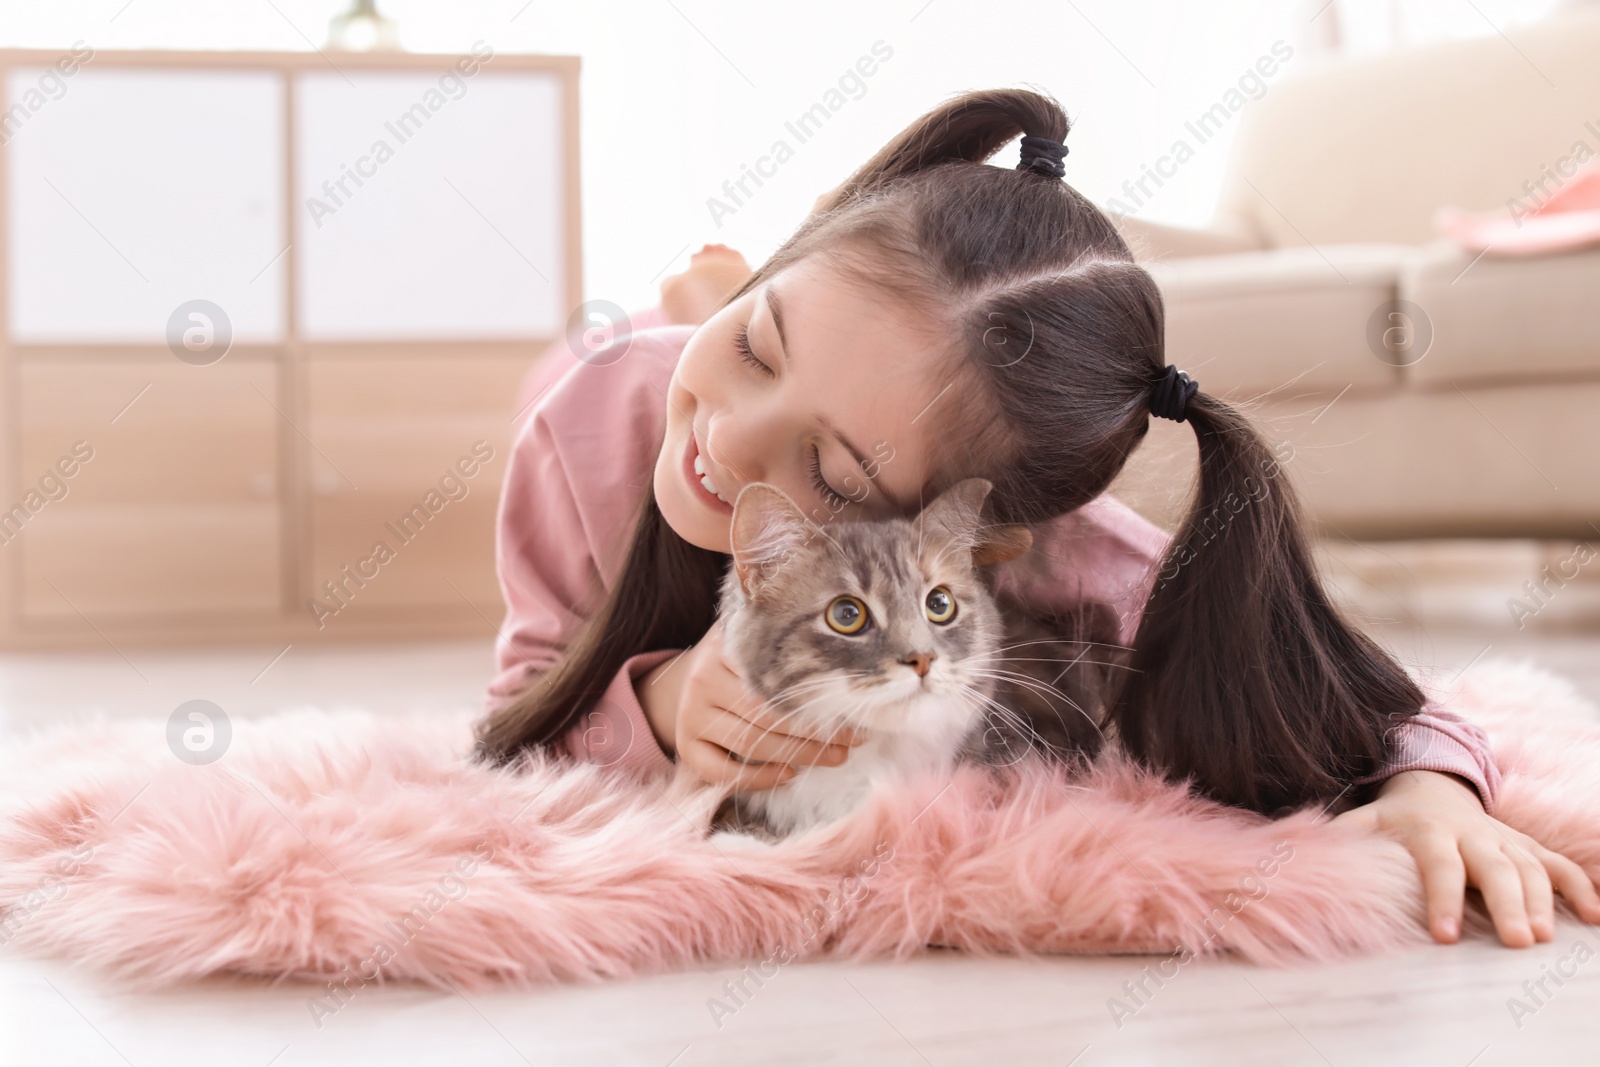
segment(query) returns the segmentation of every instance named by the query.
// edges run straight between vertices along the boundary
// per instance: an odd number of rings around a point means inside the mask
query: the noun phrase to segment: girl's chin
[[[715,529],[698,529],[687,535],[682,532],[678,533],[685,540],[697,547],[726,555],[731,552],[731,543],[726,526],[716,525]],[[674,531],[679,529],[674,525]]]
[[[697,501],[684,499],[685,490],[675,477],[675,472],[662,472],[658,467],[655,480],[655,490],[657,505],[668,525],[684,540],[700,548],[725,554],[731,551],[730,535],[727,520],[714,514]]]

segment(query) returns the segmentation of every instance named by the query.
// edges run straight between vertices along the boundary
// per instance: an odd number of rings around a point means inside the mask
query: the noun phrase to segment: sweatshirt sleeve
[[[1035,530],[1035,550],[1000,568],[996,584],[1027,602],[1058,610],[1093,603],[1109,606],[1119,621],[1121,643],[1131,647],[1142,615],[1171,539],[1163,530],[1108,493]],[[1501,778],[1486,735],[1477,725],[1430,699],[1416,715],[1393,729],[1388,738],[1389,759],[1380,771],[1353,784],[1375,783],[1407,770],[1431,770],[1459,775],[1474,785],[1487,811],[1492,813]]]
[[[1493,814],[1502,776],[1494,758],[1487,735],[1480,727],[1434,700],[1429,700],[1418,714],[1395,728],[1389,739],[1390,759],[1380,771],[1353,784],[1359,785],[1382,781],[1396,774],[1411,770],[1428,770],[1455,774],[1464,778],[1475,787],[1486,813]]]
[[[562,739],[562,748],[576,759],[619,767],[639,777],[647,777],[670,771],[673,763],[656,739],[636,694],[634,683],[652,668],[680,653],[676,649],[639,654],[629,659],[614,677],[594,708],[584,714]]]
[[[661,420],[659,395],[650,387],[670,375],[669,347],[647,341],[612,365],[575,364],[564,369],[527,416],[513,444],[497,514],[496,563],[506,615],[495,645],[497,672],[488,685],[483,708],[492,713],[544,679],[601,596],[632,521],[658,442],[654,437]],[[679,650],[653,650],[628,659],[599,699],[562,738],[559,749],[575,757],[646,773],[669,769],[673,763],[654,737],[633,688],[634,680]]]

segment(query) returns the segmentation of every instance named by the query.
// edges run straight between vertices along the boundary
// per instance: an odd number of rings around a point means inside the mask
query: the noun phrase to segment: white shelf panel
[[[282,77],[269,71],[151,71],[84,68],[64,83],[67,90],[32,111],[5,143],[8,163],[9,331],[17,342],[161,342],[177,306],[198,298],[213,301],[229,316],[235,342],[277,342],[284,333],[284,262],[284,251]],[[8,108],[39,87],[44,70],[12,69],[5,87]]]
[[[295,77],[298,256],[300,335],[310,341],[373,339],[520,339],[560,333],[564,287],[562,95],[558,77],[542,73],[495,73],[481,70],[471,79],[424,73],[305,73]]]

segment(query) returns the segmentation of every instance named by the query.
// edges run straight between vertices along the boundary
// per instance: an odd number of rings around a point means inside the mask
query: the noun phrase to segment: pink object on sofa
[[[1532,255],[1570,250],[1600,243],[1600,159],[1592,159],[1551,192],[1529,191],[1526,196],[1512,198],[1506,211],[1471,213],[1454,208],[1441,208],[1434,219],[1436,227],[1467,250],[1505,255]]]
[[[633,333],[619,357],[608,353],[581,362],[571,349],[554,352],[530,374],[525,389],[536,398],[509,458],[498,518],[497,567],[508,612],[497,642],[498,673],[485,696],[486,709],[502,706],[555,664],[601,590],[615,578],[664,433],[666,390],[677,360],[696,327],[677,325]],[[1035,549],[997,572],[997,582],[1026,601],[1062,609],[1086,603],[1106,604],[1121,623],[1121,641],[1130,644],[1169,541],[1165,532],[1108,494],[1035,530]],[[640,774],[666,774],[673,764],[657,742],[634,692],[635,679],[681,650],[651,650],[626,662],[593,709],[570,729],[564,741],[571,755]],[[1474,784],[1487,810],[1493,810],[1500,776],[1481,730],[1431,700],[1419,715],[1396,730],[1391,740],[1392,760],[1382,771],[1356,784],[1379,780],[1402,770],[1438,770],[1457,774]]]

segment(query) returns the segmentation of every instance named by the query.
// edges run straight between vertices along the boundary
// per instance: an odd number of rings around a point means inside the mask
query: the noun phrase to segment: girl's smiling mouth
[[[710,508],[731,515],[732,507],[721,486],[717,485],[701,452],[696,432],[691,428],[685,453],[683,469],[685,478],[691,487],[691,492]]]

